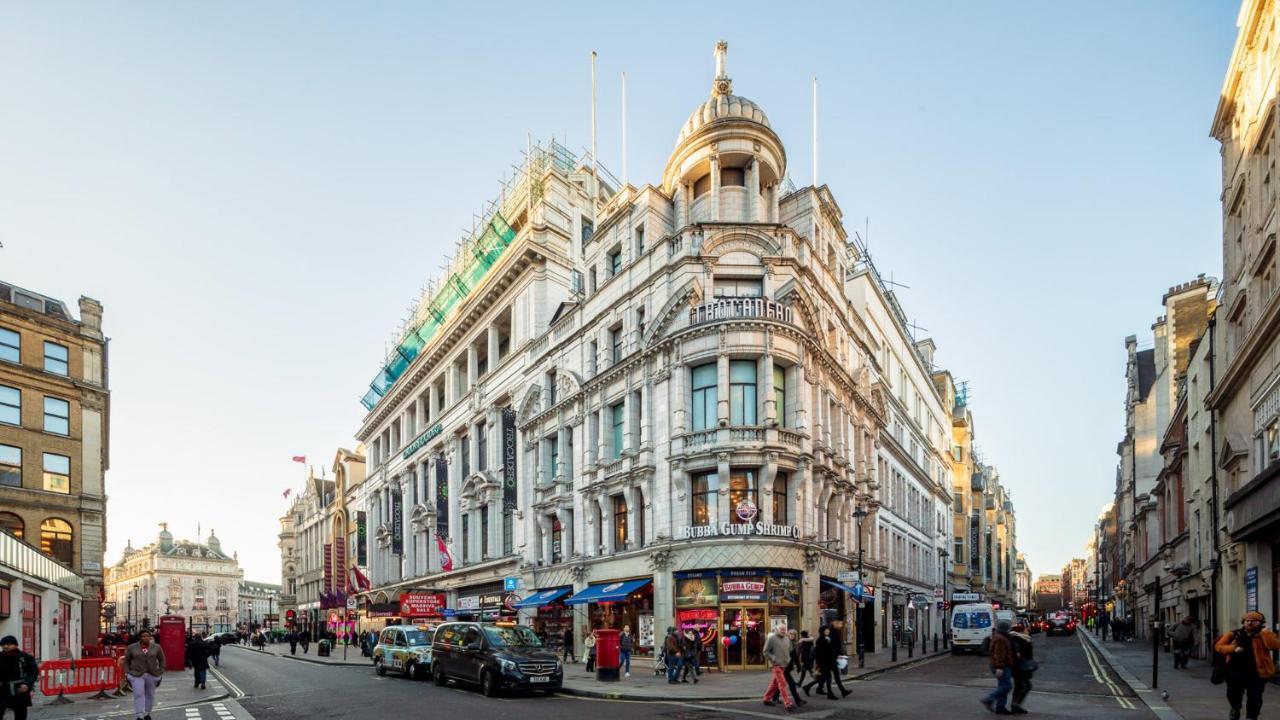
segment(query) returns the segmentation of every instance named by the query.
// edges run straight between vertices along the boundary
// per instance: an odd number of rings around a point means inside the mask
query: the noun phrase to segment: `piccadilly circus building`
[[[813,632],[834,623],[848,644],[880,636],[876,590],[887,568],[873,545],[880,496],[876,468],[882,433],[891,417],[875,341],[845,286],[862,261],[841,224],[841,210],[826,186],[795,188],[787,180],[787,153],[761,107],[734,92],[720,43],[710,95],[685,120],[658,185],[617,181],[589,157],[577,157],[556,143],[533,146],[476,231],[424,293],[363,399],[367,413],[356,435],[367,451],[368,474],[360,499],[368,521],[368,572],[372,587],[358,592],[361,624],[452,617],[505,618],[533,627],[555,647],[572,627],[579,655],[590,629],[632,627],[640,655],[651,654],[669,625],[701,635],[705,665],[728,670],[763,666],[763,640],[774,625]],[[851,577],[861,549],[866,550],[860,584]]]

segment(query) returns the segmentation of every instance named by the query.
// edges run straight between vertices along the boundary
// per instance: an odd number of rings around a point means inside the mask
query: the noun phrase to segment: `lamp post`
[[[949,603],[949,568],[947,567],[950,554],[944,547],[939,553],[939,556],[942,561],[943,569],[943,573],[942,582],[943,586],[944,608],[942,615],[942,628],[943,638],[942,646],[945,651],[948,647],[949,640],[948,635],[948,613],[946,609]]]
[[[865,507],[860,504],[855,507],[853,514],[856,524],[858,534],[857,559],[858,582],[865,586],[865,582],[863,572],[864,568],[863,527],[863,520],[867,517],[868,513]],[[856,649],[858,660],[858,665],[860,669],[865,667],[865,654],[863,634],[863,624],[861,614],[857,613],[855,626],[856,640]],[[862,602],[860,597],[857,601],[859,610]]]
[[[133,608],[137,608],[139,613],[141,612],[141,608],[138,602],[138,595],[139,587],[137,583],[132,584],[132,591],[130,600],[131,610],[131,616],[133,612]],[[131,625],[134,621],[132,617],[131,617]]]

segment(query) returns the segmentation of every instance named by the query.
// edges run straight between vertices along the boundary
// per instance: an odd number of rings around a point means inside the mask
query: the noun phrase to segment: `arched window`
[[[7,512],[0,512],[0,530],[6,531],[18,538],[22,538],[24,535],[25,525],[21,517],[13,513]]]
[[[40,547],[43,552],[60,561],[69,565],[73,563],[73,530],[71,525],[64,520],[57,518],[48,518],[41,524],[40,533]]]

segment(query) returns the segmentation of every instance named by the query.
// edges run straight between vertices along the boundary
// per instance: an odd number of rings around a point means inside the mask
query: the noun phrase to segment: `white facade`
[[[260,626],[265,627],[277,627],[276,617],[279,609],[280,585],[248,581],[242,581],[239,586],[237,623],[246,627]]]
[[[205,544],[176,540],[163,524],[156,542],[138,550],[129,545],[125,550],[120,561],[108,570],[106,601],[114,604],[115,626],[155,626],[162,615],[180,615],[187,618],[189,628],[197,631],[234,626],[237,615],[238,590],[243,574],[235,557],[223,553],[218,538],[211,532]]]

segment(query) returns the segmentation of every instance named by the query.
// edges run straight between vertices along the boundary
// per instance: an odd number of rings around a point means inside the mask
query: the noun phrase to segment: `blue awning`
[[[559,599],[573,591],[571,587],[563,587],[554,589],[540,590],[520,600],[514,604],[514,608],[518,609],[533,608],[539,608],[547,605]]]
[[[564,602],[569,605],[604,602],[613,602],[623,600],[631,593],[651,583],[651,578],[637,580],[593,585],[569,598]]]

